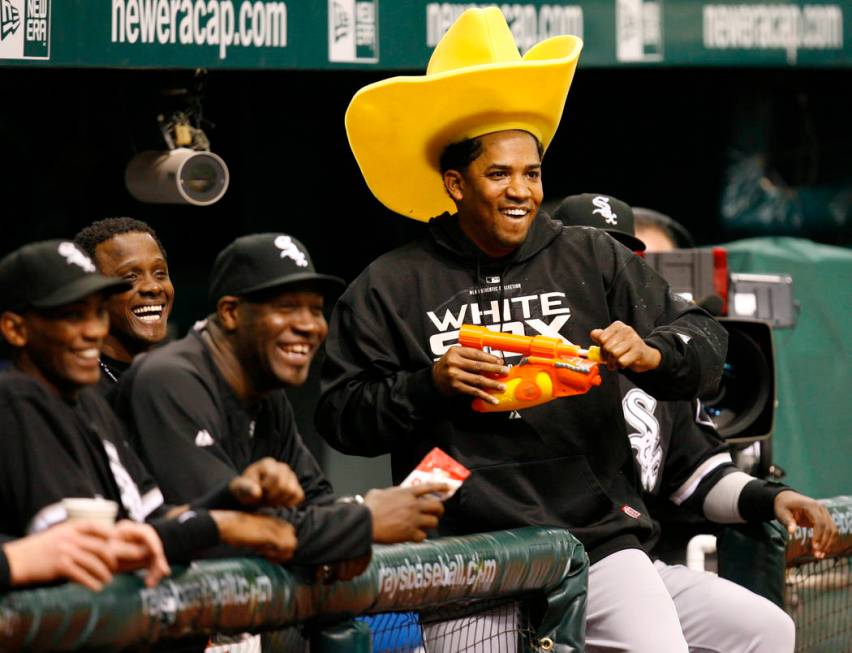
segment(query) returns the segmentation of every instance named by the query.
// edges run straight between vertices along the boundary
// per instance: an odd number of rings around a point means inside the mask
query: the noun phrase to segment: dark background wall
[[[123,185],[124,165],[136,151],[160,147],[155,116],[181,105],[181,99],[163,95],[161,91],[192,85],[192,71],[1,69],[0,74],[0,217],[4,226],[3,254],[33,239],[69,237],[92,220],[126,214],[152,223],[168,249],[178,296],[173,320],[181,333],[206,312],[204,293],[209,266],[217,251],[239,234],[263,230],[288,231],[306,242],[319,268],[351,280],[372,258],[421,232],[423,225],[392,215],[370,196],[347,145],[343,124],[344,109],[357,88],[386,76],[363,72],[213,71],[208,76],[203,100],[204,116],[216,125],[205,128],[214,148],[231,168],[231,186],[224,200],[211,207],[141,205],[130,197]],[[722,242],[747,233],[720,219],[719,205],[729,163],[742,155],[760,153],[774,182],[791,186],[842,187],[852,176],[852,111],[847,70],[580,69],[570,92],[561,127],[545,158],[544,179],[547,199],[578,192],[606,192],[633,204],[658,208],[686,224],[700,243]],[[818,219],[792,226],[794,233],[833,244],[852,243],[847,223]],[[761,233],[791,231],[791,226],[766,224]],[[308,404],[315,386],[302,391]]]
[[[185,327],[205,309],[201,292],[214,254],[237,235],[260,230],[286,230],[304,240],[322,268],[350,279],[378,254],[420,232],[420,224],[391,215],[370,196],[347,146],[342,115],[354,91],[380,76],[353,72],[211,72],[203,99],[204,116],[216,125],[206,130],[215,151],[224,157],[231,171],[231,187],[223,200],[211,207],[144,205],[132,199],[123,186],[124,166],[135,151],[161,147],[154,117],[180,104],[160,91],[192,84],[190,71],[19,70],[0,70],[0,215],[7,226],[3,251],[35,239],[71,235],[92,220],[113,215],[131,215],[152,223],[169,249],[180,296],[175,319]],[[719,200],[727,164],[740,153],[764,152],[788,184],[829,183],[852,175],[852,100],[840,90],[848,85],[848,70],[642,70],[579,70],[570,94],[560,129],[545,159],[544,179],[547,199],[577,192],[607,192],[634,204],[661,209],[687,225],[701,243],[720,242],[739,234],[719,219]],[[849,230],[817,223],[802,226],[798,234],[835,244],[850,243]]]

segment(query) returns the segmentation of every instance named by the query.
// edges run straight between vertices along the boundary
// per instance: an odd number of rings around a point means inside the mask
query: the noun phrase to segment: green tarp
[[[786,482],[810,496],[822,497],[848,494],[852,487],[852,386],[850,338],[852,334],[852,250],[817,244],[808,240],[791,238],[755,238],[725,244],[731,272],[784,273],[792,276],[794,297],[800,306],[797,324],[792,328],[774,329],[774,338],[778,403],[773,440],[773,461],[787,472]]]

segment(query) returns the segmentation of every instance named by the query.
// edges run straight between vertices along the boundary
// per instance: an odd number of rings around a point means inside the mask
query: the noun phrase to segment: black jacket
[[[668,522],[688,520],[683,511],[705,518],[704,505],[707,496],[721,479],[738,470],[732,459],[729,446],[719,435],[712,420],[699,401],[658,401],[623,377],[620,380],[623,393],[622,408],[644,498],[653,518]],[[774,519],[774,497],[789,487],[781,484],[754,478],[744,486],[724,523],[763,521]],[[656,537],[643,543],[649,551],[656,542]]]
[[[11,587],[11,577],[8,560],[2,548],[0,550],[0,592],[4,592]],[[15,539],[4,535],[0,535],[0,547],[2,547],[6,543]]]
[[[454,215],[431,220],[427,237],[380,257],[357,278],[339,300],[332,317],[322,381],[322,395],[316,414],[318,431],[342,452],[364,455],[392,454],[393,478],[399,482],[433,446],[439,446],[474,472],[449,503],[440,527],[442,533],[469,533],[533,525],[567,527],[582,540],[593,561],[622,548],[636,547],[652,528],[638,491],[631,451],[621,414],[618,380],[604,370],[604,384],[581,396],[561,399],[517,413],[479,414],[470,410],[470,397],[443,398],[432,381],[432,365],[456,340],[461,323],[483,324],[514,333],[558,335],[580,345],[590,345],[590,331],[620,320],[629,324],[662,353],[661,367],[651,373],[627,374],[656,397],[688,399],[717,385],[724,359],[727,335],[720,325],[700,309],[672,294],[664,280],[637,257],[604,233],[591,228],[565,227],[540,213],[522,247],[506,260],[488,260],[463,234]]]
[[[623,392],[622,407],[628,435],[636,462],[639,480],[644,494],[666,500],[678,506],[683,505],[700,514],[703,501],[709,491],[723,476],[736,470],[728,446],[718,434],[712,421],[704,410],[700,400],[660,402],[622,376],[620,383]]]
[[[201,509],[180,521],[163,518],[168,508],[158,487],[128,444],[123,427],[97,389],[92,387],[81,390],[72,403],[52,394],[40,381],[15,369],[0,373],[0,489],[0,532],[19,537],[42,530],[67,519],[61,499],[71,497],[99,497],[115,501],[120,505],[118,517],[150,522],[160,535],[167,557],[173,561],[186,561],[194,551],[219,543],[218,531],[211,517]]]
[[[193,331],[184,338],[140,357],[121,378],[115,405],[119,413],[130,425],[133,443],[156,478],[168,502],[182,503],[210,493],[255,461],[268,456],[287,463],[297,475],[305,493],[305,503],[297,510],[281,510],[281,516],[294,525],[299,542],[293,564],[323,564],[367,555],[371,552],[372,522],[368,508],[358,505],[336,503],[331,487],[299,435],[291,406],[283,391],[268,393],[251,412],[243,406],[219,372],[198,332]]]

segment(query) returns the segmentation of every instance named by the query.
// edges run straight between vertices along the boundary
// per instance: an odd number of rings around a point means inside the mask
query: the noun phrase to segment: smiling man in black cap
[[[153,471],[167,499],[178,503],[211,490],[221,480],[260,457],[270,456],[291,466],[305,491],[303,505],[280,513],[297,529],[299,548],[294,563],[327,565],[358,559],[362,563],[336,567],[339,577],[359,572],[369,558],[372,541],[387,543],[425,539],[425,531],[436,526],[443,509],[439,501],[424,496],[442,486],[375,490],[346,502],[336,501],[330,486],[299,435],[292,407],[282,389],[304,383],[312,360],[328,331],[323,313],[324,298],[342,289],[341,279],[317,273],[303,244],[286,234],[268,233],[240,237],[218,254],[212,270],[209,298],[216,311],[183,339],[146,355],[128,370],[119,387],[118,407],[134,426],[137,447]]]
[[[162,552],[171,560],[186,561],[198,550],[223,542],[235,546],[250,546],[279,562],[290,558],[296,542],[291,526],[277,518],[226,510],[172,510],[163,503],[163,495],[126,442],[123,427],[94,386],[100,378],[99,355],[110,325],[106,305],[109,294],[126,290],[127,282],[98,274],[90,258],[69,241],[53,240],[24,246],[0,260],[0,332],[15,366],[0,376],[0,450],[0,532],[15,537],[40,532],[69,518],[63,498],[104,498],[116,502],[120,519],[130,519],[115,528],[116,535],[136,542],[137,557],[109,570],[127,569],[129,565],[148,566],[152,583],[168,571]],[[237,508],[236,497],[251,502],[280,503],[290,486],[277,480],[296,480],[281,473],[283,466],[268,460],[250,473],[230,475],[200,506],[221,507],[226,494]],[[169,518],[180,513],[180,520]]]
[[[99,434],[109,430],[115,419],[101,399],[81,391],[99,380],[99,349],[109,327],[105,309],[106,296],[125,289],[126,283],[97,274],[91,260],[71,242],[55,240],[30,244],[11,253],[0,261],[0,331],[3,343],[14,365],[0,376],[0,459],[4,463],[0,481],[0,532],[19,537],[44,530],[68,518],[61,500],[66,497],[102,497],[119,500],[119,492],[127,496],[122,513],[143,520],[157,500],[155,488],[137,488],[124,466],[135,472],[132,462],[119,458],[119,448],[108,438],[99,449]],[[110,465],[114,463],[124,471],[120,479],[129,481],[127,489],[111,481]],[[98,567],[90,562],[90,573]]]

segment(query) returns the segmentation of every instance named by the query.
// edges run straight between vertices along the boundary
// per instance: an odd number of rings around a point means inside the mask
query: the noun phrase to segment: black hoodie
[[[651,523],[641,499],[623,419],[618,379],[604,369],[602,385],[583,395],[561,399],[516,413],[477,414],[470,407],[470,396],[447,398],[439,394],[432,378],[432,364],[456,341],[461,323],[480,324],[513,333],[559,335],[583,347],[590,344],[590,331],[620,320],[630,325],[663,355],[659,369],[642,374],[626,373],[636,384],[661,399],[688,399],[716,387],[726,350],[726,331],[704,311],[673,294],[664,280],[626,248],[598,229],[563,226],[542,213],[534,220],[525,243],[511,256],[498,260],[488,259],[462,233],[456,216],[444,215],[429,222],[429,236],[378,258],[352,283],[334,308],[322,377],[322,394],[316,415],[318,431],[339,451],[361,455],[392,454],[393,479],[399,483],[432,447],[438,446],[474,472],[448,504],[439,530],[443,534],[462,534],[533,525],[568,527],[584,544],[593,562],[622,548],[636,547],[651,532]],[[520,359],[506,355],[507,364]]]

